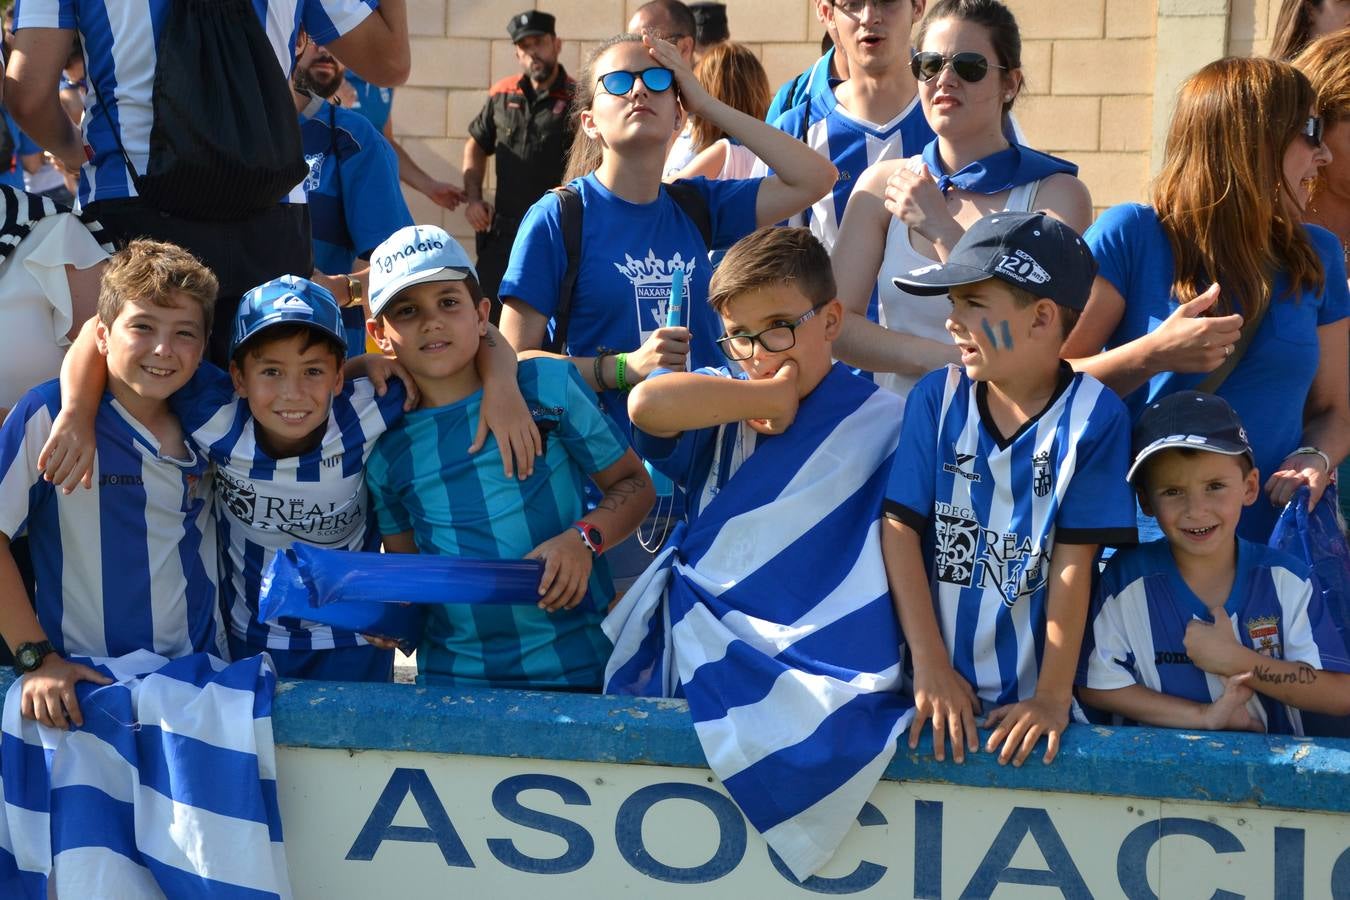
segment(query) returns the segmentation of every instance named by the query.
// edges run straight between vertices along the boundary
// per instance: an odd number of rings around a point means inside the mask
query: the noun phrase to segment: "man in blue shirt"
[[[400,188],[397,158],[386,140],[362,115],[324,100],[333,96],[343,82],[345,67],[326,49],[302,35],[291,83],[300,119],[305,158],[310,170],[303,184],[310,210],[315,270],[331,276],[347,275],[357,269],[365,270],[372,250],[398,229],[414,224]],[[365,328],[360,289],[349,279],[345,293],[340,289],[334,293],[344,303],[344,323],[353,356],[365,345]]]
[[[226,361],[231,323],[240,296],[254,286],[282,274],[308,271],[311,264],[308,214],[302,190],[241,221],[219,221],[162,212],[137,195],[128,170],[128,158],[140,173],[146,171],[153,120],[153,89],[159,46],[156,40],[174,4],[154,4],[145,15],[111,15],[106,0],[26,0],[17,8],[13,56],[6,70],[5,101],[22,129],[72,171],[80,171],[79,200],[120,243],[138,235],[170,240],[193,251],[221,280],[209,356],[218,362]],[[283,74],[290,75],[298,26],[376,83],[395,84],[405,81],[411,66],[405,0],[259,0],[251,3]],[[75,38],[84,46],[91,89],[85,98],[87,139],[62,108],[57,87]],[[232,73],[221,71],[222,82]]]

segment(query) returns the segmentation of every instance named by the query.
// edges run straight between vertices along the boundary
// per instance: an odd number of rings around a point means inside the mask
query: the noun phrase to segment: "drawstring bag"
[[[1269,542],[1272,547],[1290,554],[1306,563],[1310,567],[1314,594],[1320,597],[1343,641],[1350,649],[1350,549],[1339,517],[1337,487],[1333,482],[1313,510],[1308,509],[1309,491],[1306,486],[1299,489],[1278,518]],[[1305,731],[1311,735],[1350,737],[1350,717],[1340,718],[1304,712],[1303,717]]]
[[[257,215],[281,201],[307,174],[297,113],[288,81],[250,0],[171,0],[158,40],[148,161],[144,174],[136,172],[116,128],[112,129],[139,196],[161,212],[201,221],[237,221]],[[100,93],[99,105],[107,115],[108,109]]]

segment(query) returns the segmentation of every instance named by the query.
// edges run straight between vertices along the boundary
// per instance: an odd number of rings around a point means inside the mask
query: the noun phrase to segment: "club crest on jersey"
[[[640,260],[626,254],[624,264],[614,263],[616,269],[626,277],[633,286],[637,318],[643,342],[656,330],[665,326],[674,270],[683,270],[687,292],[692,274],[695,270],[697,262],[694,258],[686,260],[678,251],[669,259],[661,259],[650,248],[646,257]]]
[[[977,484],[981,481],[981,476],[977,473],[967,469],[976,458],[976,454],[963,453],[953,447],[954,463],[943,463],[943,472],[956,475]]]
[[[1052,486],[1052,481],[1050,473],[1049,451],[1042,451],[1035,454],[1033,458],[1033,490],[1036,497],[1044,497],[1049,494]]]
[[[1257,652],[1275,658],[1282,658],[1282,645],[1279,639],[1279,622],[1277,617],[1273,616],[1249,618],[1245,623],[1251,645]]]
[[[994,275],[1007,276],[1020,283],[1027,284],[1043,284],[1050,281],[1050,276],[1038,262],[1026,252],[1020,249],[1016,249],[1010,254],[1004,255],[996,265]]]
[[[304,187],[306,193],[317,191],[320,185],[321,173],[326,153],[305,154],[305,161],[309,168],[308,174],[305,180]]]

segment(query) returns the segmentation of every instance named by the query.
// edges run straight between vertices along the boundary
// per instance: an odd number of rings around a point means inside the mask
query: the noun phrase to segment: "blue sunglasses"
[[[620,96],[627,95],[632,89],[636,80],[640,78],[647,89],[655,93],[663,92],[671,88],[675,76],[671,69],[663,67],[653,67],[637,72],[618,70],[606,74],[599,79],[599,85],[605,92]]]

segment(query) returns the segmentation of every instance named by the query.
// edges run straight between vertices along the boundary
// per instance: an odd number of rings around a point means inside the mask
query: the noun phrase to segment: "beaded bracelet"
[[[601,350],[593,360],[593,377],[599,391],[607,390],[603,376],[603,361],[606,354]]]
[[[627,392],[631,390],[632,386],[626,378],[627,353],[618,353],[616,356],[616,385],[617,389],[623,392]]]

